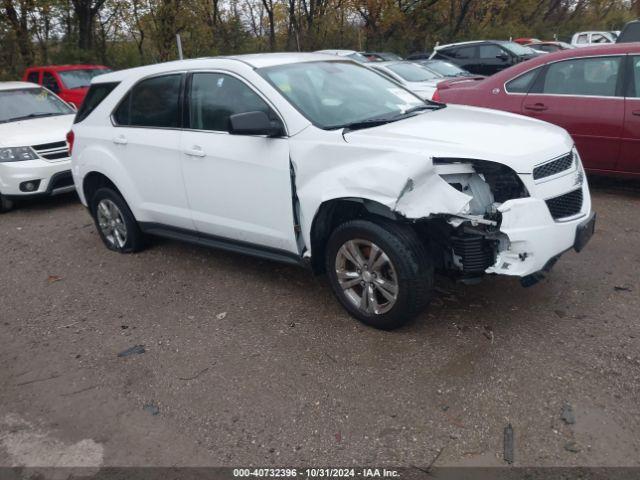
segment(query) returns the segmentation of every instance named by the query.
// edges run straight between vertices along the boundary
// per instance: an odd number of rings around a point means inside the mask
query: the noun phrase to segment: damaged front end
[[[502,220],[501,206],[507,201],[530,197],[527,189],[517,174],[510,168],[500,163],[478,160],[447,158],[433,158],[433,164],[436,172],[449,186],[465,196],[467,202],[457,214],[436,214],[416,223],[417,228],[424,230],[424,238],[429,238],[431,252],[435,253],[438,269],[469,283],[476,281],[498,262],[499,253],[509,250],[510,242],[508,236],[500,231]]]

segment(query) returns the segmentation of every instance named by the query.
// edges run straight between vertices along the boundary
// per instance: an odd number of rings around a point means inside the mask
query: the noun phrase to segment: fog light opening
[[[34,180],[30,181],[22,182],[19,187],[22,192],[33,192],[37,191],[40,185],[40,180]]]

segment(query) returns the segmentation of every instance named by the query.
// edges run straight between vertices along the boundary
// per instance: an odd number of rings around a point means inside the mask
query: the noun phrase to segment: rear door
[[[593,170],[614,170],[620,155],[620,144],[625,110],[623,92],[623,64],[624,56],[601,56],[570,59],[549,64],[523,102],[522,113],[563,127],[572,135],[586,168]]]
[[[136,207],[139,221],[172,226],[191,230],[195,230],[187,200],[182,174],[180,149],[181,131],[181,94],[185,75],[178,73],[171,73],[145,78],[136,84],[122,100],[111,117],[116,127],[106,130],[109,138],[105,138],[105,145],[122,164],[127,176],[122,181],[129,184],[121,186],[131,198],[126,199]]]
[[[640,55],[629,56],[628,63],[628,68],[627,93],[625,101],[625,114],[620,161],[617,170],[624,172],[640,173]]]

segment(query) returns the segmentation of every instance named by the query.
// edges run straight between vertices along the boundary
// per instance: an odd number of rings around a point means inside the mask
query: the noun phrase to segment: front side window
[[[282,96],[315,125],[325,129],[340,128],[346,125],[378,119],[387,119],[392,118],[414,108],[429,107],[424,101],[395,83],[363,66],[344,62],[307,62],[262,68],[257,71],[280,92]]]
[[[27,88],[21,89],[0,91],[0,123],[5,123],[16,121],[42,117],[73,114],[74,112],[69,106],[58,98],[42,88]]]
[[[276,119],[270,108],[262,98],[243,82],[229,75],[216,73],[196,73],[192,76],[189,103],[189,110],[190,128],[199,130],[220,131],[230,131],[229,119],[231,115],[256,111],[264,111],[271,119]]]
[[[584,96],[601,96],[612,97],[616,95],[618,76],[622,60],[621,57],[597,57],[568,60],[551,64],[548,68],[545,78],[542,93],[547,94],[554,94]]]
[[[499,46],[492,44],[485,44],[479,46],[479,58],[484,59],[495,59],[500,56],[505,55],[505,53]]]
[[[179,124],[180,110],[179,106],[182,75],[177,74],[154,77],[139,82],[125,97],[115,112],[113,117],[116,123],[121,126],[130,126],[164,128],[177,128]]]
[[[588,35],[586,34],[582,34],[578,36],[577,43],[580,44],[587,44],[588,42]]]
[[[42,85],[48,89],[55,93],[59,93],[60,89],[57,81],[53,74],[49,72],[44,72],[43,75]]]
[[[528,93],[540,70],[541,69],[537,68],[522,75],[512,80],[506,84],[506,89],[507,93],[520,93],[524,94]]]
[[[607,43],[611,43],[610,39],[601,34],[593,34],[592,37],[592,43],[597,44]]]
[[[58,74],[62,82],[67,89],[72,89],[88,87],[91,83],[91,79],[97,76],[110,72],[112,70],[106,69],[99,69],[96,68],[92,69],[85,69],[73,70],[59,71]]]

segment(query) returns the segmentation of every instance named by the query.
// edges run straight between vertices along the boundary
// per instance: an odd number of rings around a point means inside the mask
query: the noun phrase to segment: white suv
[[[95,78],[75,124],[72,163],[77,192],[93,216],[106,247],[124,253],[142,249],[145,234],[159,235],[309,267],[314,273],[326,272],[337,298],[351,314],[367,324],[386,329],[399,327],[428,303],[436,270],[473,282],[486,273],[520,276],[525,284],[535,283],[568,248],[581,249],[591,236],[595,220],[581,162],[570,136],[562,129],[540,121],[501,112],[425,102],[380,74],[349,60],[317,54],[266,54],[179,61],[112,73]]]
[[[15,200],[27,197],[53,195],[73,191],[74,187],[70,169],[69,151],[65,136],[71,127],[75,111],[61,99],[49,91],[37,85],[23,82],[1,82],[0,87],[0,214],[12,208]]]

